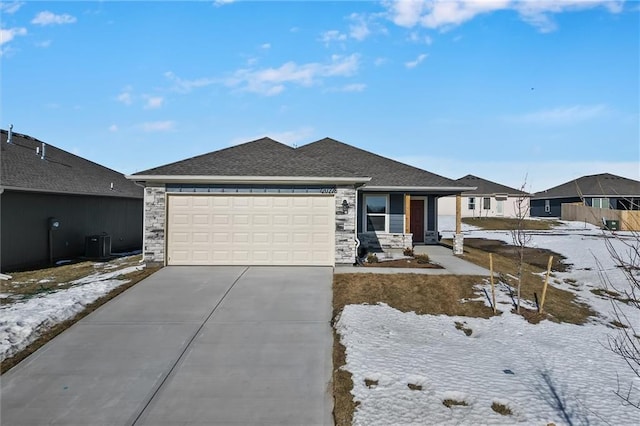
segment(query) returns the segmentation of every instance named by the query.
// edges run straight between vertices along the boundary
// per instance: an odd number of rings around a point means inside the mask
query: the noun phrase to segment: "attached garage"
[[[333,194],[235,194],[231,195],[215,194],[167,194],[167,228],[167,265],[310,265],[333,266],[335,262],[335,198]]]

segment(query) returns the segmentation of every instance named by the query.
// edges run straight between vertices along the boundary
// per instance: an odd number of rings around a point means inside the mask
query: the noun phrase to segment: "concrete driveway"
[[[331,369],[332,335],[330,325],[332,268],[314,267],[166,267],[116,298],[82,320],[1,377],[1,396],[0,424],[5,425],[185,425],[332,425]]]

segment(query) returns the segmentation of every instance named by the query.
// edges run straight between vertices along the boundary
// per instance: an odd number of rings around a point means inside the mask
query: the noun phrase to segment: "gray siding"
[[[390,214],[389,217],[389,232],[392,233],[403,233],[404,231],[404,215],[394,214]]]
[[[425,231],[437,231],[436,221],[437,217],[437,198],[431,195],[427,197],[427,222]]]
[[[49,259],[48,230],[48,219],[53,216],[61,222],[61,228],[53,233],[53,252],[54,260],[71,259],[84,255],[86,236],[106,233],[111,235],[112,252],[133,250],[142,248],[142,199],[90,196],[81,196],[5,191],[0,197],[0,234],[1,238],[0,265],[2,272],[47,264]]]

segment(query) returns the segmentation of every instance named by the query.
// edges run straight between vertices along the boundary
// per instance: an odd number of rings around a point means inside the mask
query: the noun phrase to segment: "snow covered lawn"
[[[552,250],[567,257],[567,262],[573,265],[568,272],[556,273],[558,287],[574,292],[599,314],[583,326],[545,321],[535,325],[510,312],[509,296],[501,291],[498,296],[498,308],[503,311],[501,315],[488,319],[404,313],[384,304],[346,306],[335,325],[346,351],[346,370],[352,374],[354,401],[358,402],[353,421],[354,425],[529,424],[597,424],[640,425],[640,410],[624,404],[614,393],[620,385],[625,392],[633,384],[635,399],[640,398],[640,383],[623,360],[607,349],[607,338],[619,331],[608,324],[612,321],[612,299],[591,292],[603,285],[598,272],[606,274],[619,290],[624,290],[626,280],[607,252],[602,231],[588,224],[565,222],[561,228],[550,231],[535,231],[531,245]],[[465,227],[465,237],[499,239],[511,243],[510,232],[486,231]],[[629,317],[640,330],[640,314],[627,304],[614,301]],[[495,403],[507,407],[511,414],[499,414],[491,408]],[[487,284],[478,282],[478,300],[484,299],[481,290]],[[462,405],[444,406],[445,399]],[[472,330],[468,337],[462,328]]]
[[[88,305],[120,286],[131,282],[127,275],[144,270],[145,265],[139,262],[140,256],[129,256],[105,263],[88,263],[63,266],[46,270],[50,276],[38,279],[34,278],[21,281],[17,273],[13,280],[3,282],[3,286],[13,291],[1,293],[2,303],[0,307],[0,362],[20,352],[54,326],[73,317],[84,310]],[[74,268],[88,268],[89,274],[66,282],[59,282],[55,274],[72,274]],[[40,286],[43,291],[25,294],[21,289],[27,287],[33,288],[34,284]]]

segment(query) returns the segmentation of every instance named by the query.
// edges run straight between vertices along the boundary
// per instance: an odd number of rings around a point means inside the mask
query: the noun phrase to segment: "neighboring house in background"
[[[529,217],[529,208],[530,194],[526,192],[503,185],[471,175],[467,175],[455,181],[461,186],[475,187],[477,189],[462,193],[462,198],[461,213],[462,217],[518,217],[518,205],[520,199],[522,201],[521,205],[523,217]],[[455,215],[456,211],[456,197],[452,196],[448,196],[439,200],[438,207],[438,215]]]
[[[145,183],[145,232],[144,252],[146,261],[172,265],[317,265],[352,264],[355,260],[358,242],[370,250],[402,249],[419,243],[437,243],[437,198],[473,189],[446,178],[328,138],[297,148],[293,148],[268,138],[257,140],[137,173],[127,178]]]
[[[142,245],[142,206],[143,190],[121,174],[26,135],[0,130],[0,235],[1,241],[0,268],[3,272],[48,264],[51,256],[55,260],[76,258],[85,254],[85,237],[107,233],[110,237],[113,252],[140,249]],[[58,222],[59,227],[51,231],[53,219]]]
[[[533,194],[531,200],[531,216],[538,217],[562,217],[561,204],[566,203],[578,203],[587,206],[601,209],[626,210],[640,210],[640,182],[608,173],[584,176],[549,189]]]

